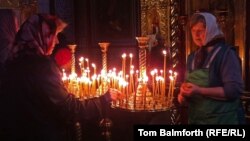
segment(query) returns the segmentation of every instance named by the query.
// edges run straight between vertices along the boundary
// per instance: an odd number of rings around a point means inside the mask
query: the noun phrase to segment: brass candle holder
[[[102,53],[102,75],[107,75],[107,52],[108,48],[110,45],[110,43],[108,42],[101,42],[99,43],[98,43],[101,49]],[[97,90],[97,94],[100,95],[106,92],[109,86],[108,87],[108,83],[106,79],[104,79],[106,78],[101,76],[101,83]]]
[[[146,75],[146,65],[147,59],[146,61],[147,55],[147,50],[149,41],[149,37],[136,37],[137,41],[138,41],[139,53],[139,64],[140,76],[141,78]]]
[[[75,54],[76,44],[72,44],[68,45],[68,46],[71,51],[71,55],[72,53],[71,58],[71,72],[74,73],[75,73]]]
[[[102,43],[98,43],[101,49],[102,53],[102,67],[104,68],[102,68],[107,74],[107,52],[108,48],[110,45],[110,43],[106,42],[100,42]]]
[[[130,93],[129,92],[131,91],[124,91],[124,99],[120,100],[113,105],[114,108],[118,108],[128,110],[133,112],[140,111],[148,111],[152,112],[157,111],[164,111],[170,109],[172,106],[173,95],[175,84],[176,79],[176,75],[172,72],[170,75],[171,78],[169,87],[167,88],[166,85],[166,67],[164,64],[164,71],[160,74],[155,73],[157,74],[152,75],[152,79],[150,83],[148,80],[149,80],[147,72],[147,54],[149,43],[149,37],[136,37],[137,41],[138,41],[139,53],[139,75],[134,84],[136,86],[134,86],[136,90],[134,92]],[[166,61],[166,52],[163,52],[164,60],[165,63]],[[166,94],[166,89],[170,90],[168,94]]]
[[[134,101],[133,106],[135,110],[141,110],[148,109],[149,107],[151,110],[150,105],[151,104],[147,104],[149,99],[147,99],[147,97],[152,95],[152,94],[149,90],[148,86],[147,85],[147,51],[149,44],[149,37],[136,37],[137,41],[138,41],[139,53],[139,71],[140,73],[139,80],[135,95],[134,96]]]
[[[97,97],[103,94],[110,88],[114,88],[122,92],[122,96],[119,100],[112,102],[112,107],[126,110],[134,112],[137,111],[148,111],[152,112],[157,111],[163,111],[167,110],[171,108],[173,104],[173,95],[175,88],[177,73],[170,70],[169,80],[167,84],[166,78],[167,80],[168,78],[166,75],[166,59],[167,53],[163,51],[164,64],[163,69],[159,72],[151,72],[151,77],[149,78],[147,71],[147,55],[149,43],[149,37],[136,37],[138,42],[139,52],[139,71],[134,72],[134,68],[132,64],[132,54],[129,55],[130,60],[129,75],[126,74],[126,57],[125,52],[122,56],[122,70],[117,72],[115,69],[111,70],[108,70],[107,63],[107,51],[110,43],[106,42],[99,43],[102,53],[102,70],[100,74],[96,74],[96,68],[94,68],[94,73],[91,73],[89,67],[83,71],[80,77],[77,77],[75,70],[75,56],[74,56],[76,45],[68,45],[71,49],[72,55],[72,63],[71,74],[66,81],[66,85],[69,92],[74,94],[81,99],[86,99],[90,98]],[[84,67],[84,63],[83,59],[80,60],[80,67]],[[87,62],[87,66],[89,66],[89,59]]]
[[[75,94],[76,98],[80,98],[81,97],[80,86],[78,85],[76,72],[75,69],[75,52],[76,46],[75,44],[71,44],[69,45],[68,46],[68,47],[71,51],[71,73],[70,78],[71,79],[67,80],[68,85],[67,83],[67,88],[69,92]]]

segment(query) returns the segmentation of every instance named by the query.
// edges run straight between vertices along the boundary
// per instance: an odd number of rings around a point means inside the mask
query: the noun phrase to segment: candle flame
[[[122,56],[123,59],[126,58],[126,53],[123,53]]]
[[[162,52],[165,57],[167,53],[166,50],[163,50]]]

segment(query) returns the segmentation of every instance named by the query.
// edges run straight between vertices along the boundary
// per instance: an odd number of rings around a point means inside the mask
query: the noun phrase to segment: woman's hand
[[[200,90],[200,87],[194,84],[190,83],[184,83],[181,85],[180,92],[181,94],[186,97],[189,97],[195,94],[198,94]]]
[[[117,100],[121,98],[122,94],[119,90],[113,88],[109,88],[109,92],[111,100],[113,101]]]

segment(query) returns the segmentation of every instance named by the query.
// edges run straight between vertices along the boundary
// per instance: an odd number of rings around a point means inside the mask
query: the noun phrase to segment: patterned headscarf
[[[48,48],[49,50],[48,42],[47,38],[52,35],[55,36],[57,32],[61,32],[66,26],[66,23],[65,23],[60,19],[58,17],[47,14],[37,14],[28,18],[22,25],[16,36],[15,40],[14,45],[11,51],[11,54],[9,55],[10,59],[20,56],[27,55],[38,55],[42,56],[43,55],[48,55]],[[43,23],[47,24],[50,31],[47,35],[43,29]]]
[[[0,49],[0,64],[4,64],[4,63],[6,60],[10,49],[13,44],[14,39],[18,29],[17,30],[18,26],[17,19],[15,12],[11,9],[0,9],[0,44],[1,42]]]

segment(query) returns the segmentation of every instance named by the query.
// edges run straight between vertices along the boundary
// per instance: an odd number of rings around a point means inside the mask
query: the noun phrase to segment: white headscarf
[[[197,13],[195,14],[201,15],[205,18],[206,26],[206,36],[205,36],[206,38],[203,44],[203,46],[207,45],[207,43],[208,43],[214,39],[218,37],[223,37],[224,35],[219,26],[216,20],[216,17],[213,15],[209,13],[203,12],[199,12],[201,13]]]

